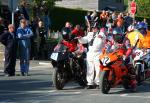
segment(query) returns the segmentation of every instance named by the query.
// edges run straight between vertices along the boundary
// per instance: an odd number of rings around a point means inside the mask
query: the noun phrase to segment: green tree
[[[56,0],[30,0],[31,1],[33,2],[30,2],[30,6],[29,6],[31,13],[31,15],[35,17],[36,16],[42,15],[49,12],[53,7],[54,7],[55,3]],[[20,3],[20,5],[28,4],[28,2],[29,0],[21,0]]]
[[[150,15],[150,5],[149,7],[150,3],[150,0],[136,0],[137,6],[137,15],[140,16],[145,17],[149,17]]]
[[[56,0],[33,0],[32,4],[33,14],[35,15],[37,15],[35,14],[40,15],[47,12],[47,13],[54,7],[55,3]]]

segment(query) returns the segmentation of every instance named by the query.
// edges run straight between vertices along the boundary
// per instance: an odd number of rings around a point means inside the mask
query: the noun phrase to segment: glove
[[[127,56],[123,55],[123,61],[126,61],[126,57]]]

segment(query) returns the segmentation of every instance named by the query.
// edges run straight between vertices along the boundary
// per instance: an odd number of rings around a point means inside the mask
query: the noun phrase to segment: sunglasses
[[[27,23],[25,22],[20,22],[23,23]]]

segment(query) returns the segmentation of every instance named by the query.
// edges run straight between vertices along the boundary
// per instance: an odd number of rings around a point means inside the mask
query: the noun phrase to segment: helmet
[[[137,28],[140,32],[141,34],[145,35],[147,32],[147,26],[144,22],[140,22],[137,26]]]
[[[119,30],[115,28],[113,31],[113,37],[114,41],[121,44],[123,41],[124,36],[123,35],[120,31],[117,31]]]
[[[122,35],[122,31],[118,28],[115,28],[112,33],[114,34],[112,35],[117,35],[118,34]]]
[[[106,28],[102,28],[101,27],[100,32],[102,32],[106,34],[107,33],[107,29]]]
[[[104,39],[106,39],[106,36],[104,32],[100,32],[99,35],[100,36]]]
[[[134,26],[132,25],[131,24],[128,28],[128,32],[130,32],[134,30]]]
[[[147,27],[145,23],[144,22],[140,22],[137,26],[138,31],[140,29],[147,29]]]

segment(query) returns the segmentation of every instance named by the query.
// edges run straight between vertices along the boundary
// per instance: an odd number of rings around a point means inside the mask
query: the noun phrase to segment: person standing
[[[98,90],[99,86],[100,70],[99,55],[103,52],[101,51],[104,46],[104,42],[106,37],[105,38],[105,34],[101,32],[99,33],[98,34],[98,30],[95,26],[93,29],[92,27],[92,32],[90,32],[86,35],[88,36],[85,36],[79,39],[79,42],[83,44],[89,43],[88,44],[89,46],[88,47],[87,58],[86,56],[87,64],[87,76],[86,74],[87,78],[86,76],[87,80],[87,89],[94,89],[96,87]]]
[[[49,35],[48,32],[49,34],[49,29],[51,26],[51,20],[48,14],[48,11],[46,11],[45,14],[44,18],[43,16],[44,26],[46,30],[46,37],[47,39]]]
[[[0,35],[4,32],[4,28],[5,28],[3,24],[3,20],[0,16]]]
[[[27,23],[26,19],[22,19],[20,22],[20,26],[17,30],[17,35],[19,48],[20,60],[20,64],[21,72],[22,76],[28,75],[29,70],[29,66],[30,52],[30,47],[31,45],[30,40],[33,35],[33,33],[27,24]]]
[[[45,52],[46,38],[46,29],[45,29],[42,21],[39,21],[38,26],[37,30],[38,28],[37,32],[39,39],[39,45],[38,52],[39,50],[38,55],[40,59],[45,59],[46,58],[45,55],[46,57]]]
[[[16,38],[15,32],[14,34],[15,29],[14,25],[10,24],[8,27],[8,32],[4,33],[3,32],[0,36],[0,40],[1,42],[5,47],[5,59],[4,68],[4,72],[5,76],[15,76],[15,72],[16,58],[16,47],[17,43]]]

